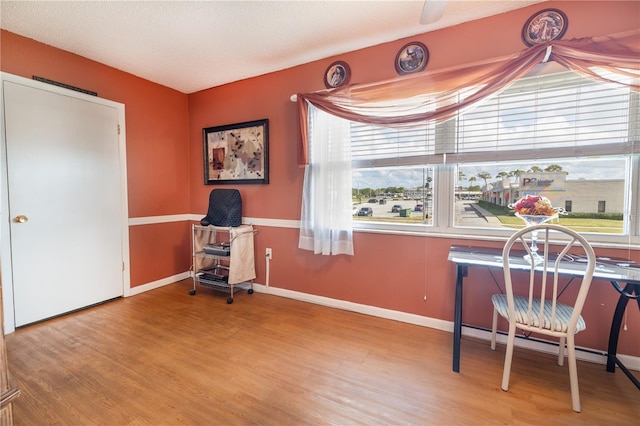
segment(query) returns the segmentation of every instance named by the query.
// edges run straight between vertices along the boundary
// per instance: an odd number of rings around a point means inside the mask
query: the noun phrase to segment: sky
[[[621,158],[614,159],[610,158],[602,159],[576,160],[570,161],[566,160],[539,162],[535,163],[527,162],[518,163],[514,162],[507,165],[498,165],[494,163],[475,164],[462,166],[460,170],[466,175],[467,179],[458,183],[465,187],[472,184],[483,185],[483,180],[478,178],[475,182],[469,182],[468,178],[482,172],[489,172],[493,178],[489,182],[496,181],[495,176],[500,172],[518,169],[527,171],[531,166],[536,165],[544,169],[550,164],[558,164],[562,166],[564,171],[568,172],[567,180],[576,180],[580,179],[597,180],[623,179],[629,174],[628,167],[628,158]],[[378,188],[395,187],[414,188],[420,185],[424,180],[423,169],[376,168],[376,169],[353,171],[353,188]],[[433,171],[431,174],[426,176],[433,176]]]

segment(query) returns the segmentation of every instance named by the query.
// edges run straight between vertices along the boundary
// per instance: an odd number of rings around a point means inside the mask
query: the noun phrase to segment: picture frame
[[[429,52],[426,46],[420,42],[415,41],[404,45],[398,52],[395,59],[395,68],[397,73],[401,75],[423,71],[425,69],[429,59]]]
[[[203,133],[204,163],[204,181],[205,185],[226,184],[269,184],[269,158],[268,154],[269,136],[268,118],[258,120],[219,126],[204,128]]]
[[[544,9],[531,16],[526,22],[522,30],[522,40],[527,46],[531,46],[548,42],[549,41],[561,39],[564,35],[568,27],[568,19],[565,13],[557,9]]]
[[[346,62],[342,61],[336,61],[331,64],[326,70],[324,76],[324,83],[326,88],[329,89],[336,88],[349,83],[351,75],[350,68]]]

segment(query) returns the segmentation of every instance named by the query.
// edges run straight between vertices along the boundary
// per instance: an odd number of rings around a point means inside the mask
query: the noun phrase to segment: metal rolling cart
[[[257,232],[252,225],[241,225],[236,227],[204,226],[193,224],[192,232],[193,263],[192,267],[193,287],[189,295],[195,295],[198,283],[202,286],[229,293],[227,304],[233,303],[234,293],[241,290],[246,290],[248,294],[253,294],[253,280],[255,276],[254,247],[254,236]]]

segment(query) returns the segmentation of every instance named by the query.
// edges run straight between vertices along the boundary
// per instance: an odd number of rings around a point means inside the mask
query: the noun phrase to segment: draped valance
[[[429,121],[442,122],[454,117],[460,112],[487,97],[504,89],[517,80],[526,75],[542,62],[554,61],[568,69],[595,79],[629,85],[633,91],[640,91],[640,30],[610,36],[592,37],[567,40],[558,40],[530,47],[514,55],[455,68],[410,75],[376,83],[348,85],[325,91],[297,95],[297,104],[299,112],[300,134],[298,150],[298,165],[303,166],[308,165],[308,105],[312,104],[317,108],[331,114],[352,121],[390,127],[414,126]],[[415,99],[411,108],[404,108],[402,112],[397,111],[398,100]],[[623,83],[615,79],[619,77],[632,78],[631,83]],[[607,71],[606,78],[602,71]],[[460,95],[464,88],[464,96]]]

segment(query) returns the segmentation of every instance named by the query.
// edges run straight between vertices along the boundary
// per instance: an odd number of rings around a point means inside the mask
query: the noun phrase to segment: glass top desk
[[[613,317],[609,338],[607,354],[607,371],[614,372],[616,364],[640,390],[640,383],[628,370],[617,357],[617,346],[620,328],[625,310],[629,300],[636,300],[640,310],[640,264],[626,259],[602,257],[597,257],[593,280],[608,280],[620,295]],[[463,281],[469,267],[482,267],[503,270],[502,249],[470,246],[451,246],[448,256],[448,260],[456,264],[455,302],[454,321],[453,354],[453,372],[460,372],[460,345],[462,322],[462,311]],[[584,268],[579,264],[585,260],[579,257],[574,257],[572,261],[561,262],[560,273],[569,277],[580,276]],[[516,253],[510,259],[510,265],[512,269],[529,270],[530,264],[524,260],[524,251],[521,256]]]

